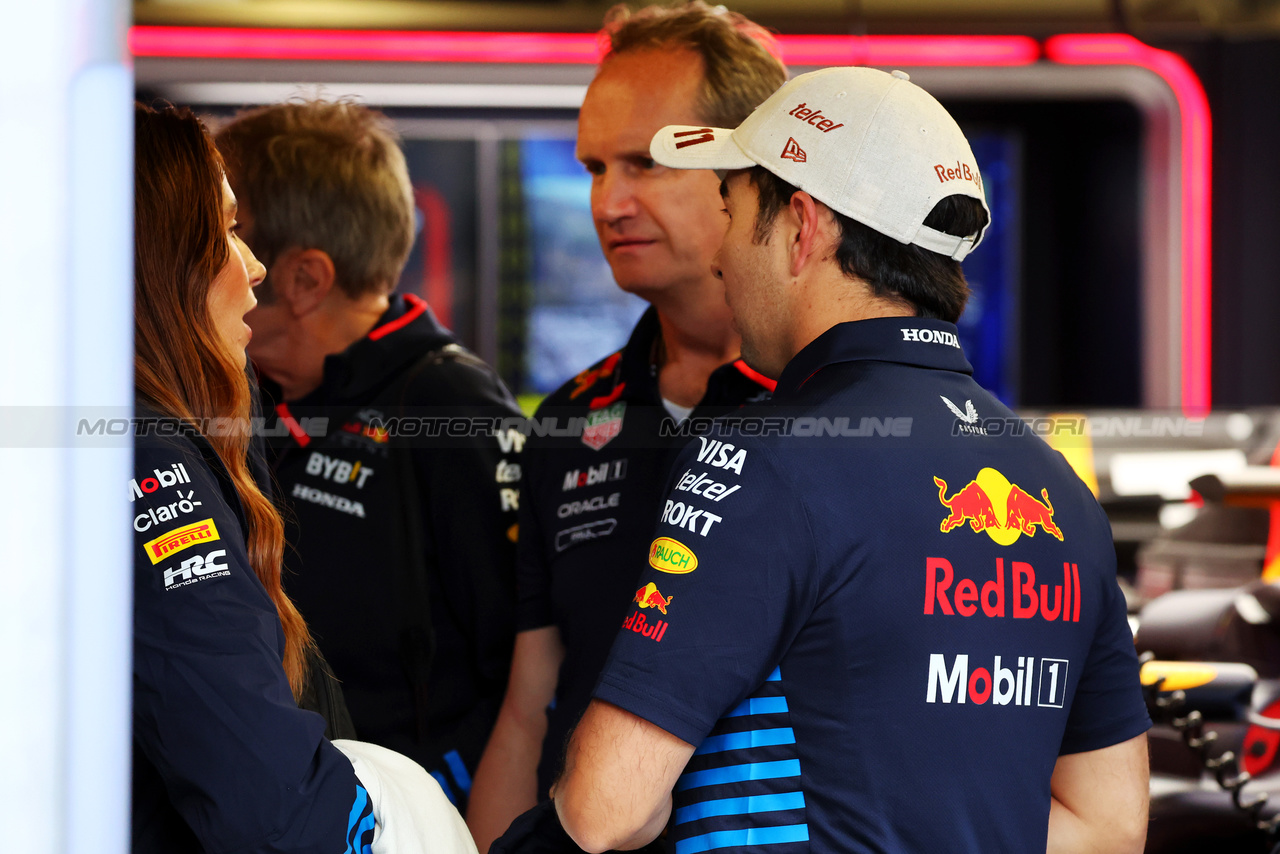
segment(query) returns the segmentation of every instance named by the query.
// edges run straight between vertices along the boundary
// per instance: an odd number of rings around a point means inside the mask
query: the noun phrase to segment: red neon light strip
[[[596,64],[601,55],[595,33],[508,33],[269,29],[133,26],[129,34],[129,46],[133,56],[298,60]],[[1041,55],[1037,41],[1025,36],[789,36],[777,37],[785,61],[794,65],[894,65],[919,66],[973,65],[1021,65],[1035,62]]]
[[[599,49],[595,34],[553,33],[424,32],[406,31],[272,29],[136,26],[129,29],[129,50],[136,56],[242,59],[502,63],[559,63],[594,64],[599,60]]]
[[[781,35],[777,37],[785,62],[791,65],[815,65],[926,66],[1027,65],[1040,58],[1040,45],[1032,38],[1019,36],[822,36]]]
[[[1211,274],[1210,263],[1211,235],[1211,121],[1207,98],[1198,78],[1181,57],[1169,52],[1152,48],[1127,35],[1060,35],[1046,41],[1046,55],[1053,61],[1069,64],[1122,64],[1143,67],[1159,75],[1174,92],[1181,115],[1182,196],[1181,209],[1182,404],[1185,415],[1202,418],[1211,407]]]

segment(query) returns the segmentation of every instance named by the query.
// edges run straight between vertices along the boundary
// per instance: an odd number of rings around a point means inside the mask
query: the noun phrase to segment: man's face
[[[785,297],[789,274],[787,251],[774,225],[765,241],[757,242],[756,225],[758,206],[758,191],[745,170],[732,172],[722,185],[724,213],[720,217],[727,217],[727,226],[720,249],[714,257],[712,270],[723,280],[726,300],[733,314],[734,323],[742,338],[741,353],[748,364],[768,376],[777,378],[792,355],[787,329],[789,313]]]
[[[580,113],[576,156],[592,175],[591,206],[599,241],[619,287],[648,299],[687,282],[705,281],[724,228],[716,176],[708,171],[672,170],[657,164],[649,157],[649,141],[663,125],[703,125],[695,107],[703,73],[701,58],[691,51],[654,49],[620,54],[607,60],[590,86]]]

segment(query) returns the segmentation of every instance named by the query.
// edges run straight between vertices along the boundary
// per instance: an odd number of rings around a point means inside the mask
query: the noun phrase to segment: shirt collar
[[[656,309],[651,305],[641,316],[622,352],[620,378],[627,384],[629,397],[637,402],[658,405],[662,403],[658,379],[658,369],[655,363],[655,345],[661,333],[661,325]],[[737,405],[760,391],[773,392],[774,382],[752,369],[739,358],[718,368],[709,376],[707,391],[699,405]]]
[[[629,397],[638,402],[658,405],[661,401],[654,361],[654,347],[661,330],[656,308],[649,306],[641,316],[623,350],[620,375],[621,381],[626,383]]]
[[[865,361],[885,361],[969,374],[973,371],[960,346],[956,325],[944,321],[913,317],[871,319],[841,323],[826,331],[796,354],[783,370],[776,389],[775,398],[795,393],[816,373],[825,367],[842,362]]]

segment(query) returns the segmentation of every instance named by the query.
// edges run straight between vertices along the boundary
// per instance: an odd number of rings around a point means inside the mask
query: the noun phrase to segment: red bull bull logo
[[[653,582],[651,582],[636,592],[633,602],[641,609],[650,608],[655,608],[663,615],[667,615],[667,609],[674,597],[664,597]]]
[[[985,533],[999,545],[1010,545],[1023,535],[1034,536],[1037,527],[1060,541],[1064,540],[1063,533],[1053,520],[1054,510],[1046,489],[1041,488],[1039,500],[995,469],[987,467],[980,470],[975,478],[948,497],[948,485],[942,478],[934,477],[940,503],[948,509],[948,515],[940,522],[940,531],[946,533],[967,524],[974,533]]]
[[[1006,504],[1006,527],[1011,528],[1015,527],[1028,536],[1034,536],[1036,524],[1047,533],[1062,541],[1063,537],[1062,532],[1053,522],[1053,508],[1047,493],[1047,489],[1041,488],[1043,503],[1030,495],[1015,484],[1011,487]]]

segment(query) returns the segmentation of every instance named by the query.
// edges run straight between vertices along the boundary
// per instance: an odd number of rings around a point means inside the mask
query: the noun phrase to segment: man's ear
[[[830,240],[829,225],[834,225],[834,219],[829,210],[804,191],[795,191],[785,211],[787,228],[784,234],[788,244],[790,275],[797,276],[808,266],[819,260],[827,251]]]
[[[294,317],[300,317],[310,313],[320,306],[332,291],[336,281],[336,271],[332,260],[326,252],[315,248],[303,249],[297,247],[284,251],[272,266],[270,274],[273,295],[285,303]]]

